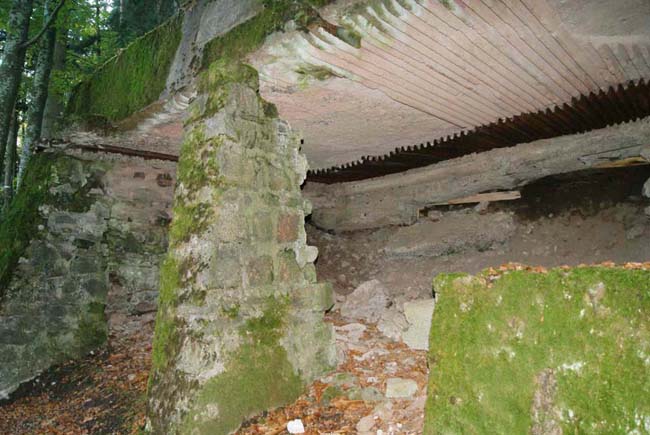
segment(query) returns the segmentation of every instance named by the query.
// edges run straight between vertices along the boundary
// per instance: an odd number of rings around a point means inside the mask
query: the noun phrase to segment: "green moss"
[[[207,382],[201,389],[192,406],[193,411],[185,418],[182,433],[189,433],[218,435],[230,433],[238,427],[245,418],[262,411],[285,404],[299,396],[303,388],[301,379],[296,375],[285,351],[279,342],[282,335],[289,302],[286,298],[269,298],[262,317],[249,319],[241,329],[243,343],[230,357],[224,373]]]
[[[233,319],[237,319],[239,315],[240,309],[240,304],[236,304],[230,307],[226,307],[222,308],[222,311],[228,318]]]
[[[209,117],[223,108],[229,95],[232,91],[232,85],[237,84],[241,84],[257,91],[259,88],[259,80],[257,71],[252,67],[237,61],[233,61],[226,59],[221,59],[210,64],[209,68],[199,76],[198,84],[199,92],[208,96],[204,107],[187,120],[188,124],[193,122],[201,118]]]
[[[174,322],[174,316],[173,311],[175,307],[177,299],[177,294],[181,281],[181,272],[178,263],[170,254],[161,266],[160,277],[158,306],[152,351],[152,377],[154,372],[162,370],[167,367],[169,360],[169,356],[175,352],[178,342],[177,326]]]
[[[650,272],[596,267],[569,271],[553,270],[544,275],[520,271],[505,274],[489,286],[485,275],[473,279],[437,277],[435,290],[439,296],[431,332],[429,397],[426,412],[425,434],[444,433],[529,433],[532,425],[531,406],[538,387],[536,380],[544,371],[551,370],[557,382],[557,391],[550,399],[560,417],[556,420],[565,433],[642,433],[644,424],[650,423]]]
[[[178,15],[135,41],[101,67],[86,81],[81,83],[75,90],[68,106],[68,113],[84,119],[93,118],[104,118],[110,121],[117,121],[125,118],[157,100],[165,88],[169,70],[182,37],[182,29],[183,15]]]
[[[346,394],[341,387],[337,386],[330,386],[326,388],[321,397],[320,403],[324,406],[329,406],[330,402],[334,399],[341,397],[345,397]]]
[[[105,304],[95,303],[90,303],[85,309],[79,321],[77,329],[75,332],[75,340],[78,347],[78,354],[82,354],[99,347],[106,342],[108,335],[107,325],[105,315]],[[77,356],[77,354],[71,356]]]
[[[182,184],[188,193],[188,197],[184,199],[177,198],[174,208],[174,216],[170,229],[170,245],[174,246],[178,243],[186,241],[193,234],[198,234],[206,228],[211,211],[209,204],[202,202],[193,202],[193,197],[203,187],[209,185],[213,191],[212,202],[217,201],[224,183],[220,174],[217,153],[224,140],[221,136],[208,139],[205,138],[203,125],[195,128],[187,135],[182,147],[177,171],[178,177],[178,182]]]
[[[204,49],[203,65],[206,69],[211,63],[219,59],[240,60],[262,46],[267,36],[277,31],[282,30],[288,21],[293,20],[303,29],[322,21],[314,7],[323,7],[331,2],[331,0],[264,0],[265,8],[253,18],[237,26],[229,32],[209,42]]]

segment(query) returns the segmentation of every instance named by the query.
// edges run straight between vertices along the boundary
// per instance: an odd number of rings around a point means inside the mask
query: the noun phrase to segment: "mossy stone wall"
[[[107,251],[103,238],[109,206],[97,192],[108,166],[102,163],[88,162],[60,154],[40,154],[31,159],[23,185],[4,220],[0,224],[3,263],[0,306],[0,397],[9,395],[20,384],[56,363],[80,356],[102,344],[106,340],[107,332],[104,310],[108,288],[108,278],[106,273]]]
[[[159,264],[167,249],[167,224],[156,219],[157,213],[165,214],[165,207],[172,197],[169,169],[161,161],[153,164],[133,159],[110,159],[96,154],[73,156],[58,152],[36,154],[30,161],[24,183],[8,212],[0,223],[0,389],[0,397],[9,394],[21,383],[27,381],[52,365],[82,356],[105,343],[108,330],[107,317],[111,320],[112,333],[139,326],[157,305]]]
[[[299,139],[277,115],[275,108],[259,98],[257,73],[252,68],[235,62],[214,62],[201,80],[202,95],[194,102],[180,159],[168,258],[162,269],[159,307],[153,350],[153,364],[149,390],[149,432],[170,434],[227,434],[237,429],[243,420],[255,413],[288,403],[300,394],[305,384],[329,369],[335,362],[332,329],[323,322],[323,312],[333,304],[330,286],[317,283],[313,262],[318,251],[306,245],[304,218],[311,206],[301,197],[300,187],[308,165],[299,150]]]
[[[467,276],[442,275],[435,280],[434,287],[438,298],[430,338],[430,378],[424,434],[480,433],[585,434],[619,433],[638,434],[650,431],[650,271],[615,268],[591,267],[570,270],[556,269],[543,273],[514,271],[499,275],[485,273],[475,277]]]

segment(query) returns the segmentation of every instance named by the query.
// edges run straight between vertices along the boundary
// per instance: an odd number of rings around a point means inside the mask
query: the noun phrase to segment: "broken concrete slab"
[[[397,378],[388,378],[386,385],[386,397],[391,398],[409,398],[413,396],[417,393],[418,389],[417,383],[413,380],[409,379]]]
[[[327,185],[319,183],[308,183],[303,192],[313,204],[312,223],[322,229],[337,231],[351,231],[396,225],[415,224],[422,210],[431,205],[453,199],[488,191],[518,188],[544,177],[597,167],[615,161],[638,157],[647,146],[647,138],[650,131],[650,117],[636,121],[585,133],[535,141],[508,148],[501,148],[449,160],[421,168],[352,183],[339,183]]]
[[[515,232],[516,226],[512,215],[504,212],[499,212],[487,215],[463,211],[443,213],[437,221],[423,221],[411,226],[399,228],[389,240],[383,252],[392,257],[434,257],[461,252],[468,250],[487,250],[497,245],[505,243]]]
[[[347,318],[364,320],[374,323],[378,322],[381,316],[389,304],[388,291],[379,280],[372,280],[363,283],[352,292],[341,305],[340,311],[342,316]]]
[[[435,299],[429,299],[404,303],[404,314],[408,323],[408,328],[402,334],[402,339],[411,349],[428,350],[429,346],[429,337],[435,304]]]

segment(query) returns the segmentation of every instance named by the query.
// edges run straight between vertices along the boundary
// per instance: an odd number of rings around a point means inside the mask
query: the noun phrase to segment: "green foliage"
[[[113,121],[121,120],[157,100],[164,89],[169,70],[182,36],[182,15],[178,15],[166,23],[136,40],[97,70],[90,79],[80,84],[76,89],[69,103],[68,112],[81,118],[98,117]]]
[[[529,433],[533,422],[532,412],[533,398],[541,394],[538,379],[542,372],[551,371],[557,382],[557,392],[548,399],[556,410],[540,410],[548,415],[557,414],[556,418],[564,433],[642,433],[650,421],[650,272],[592,267],[568,271],[553,270],[546,274],[537,274],[521,271],[506,273],[489,286],[485,277],[438,277],[433,285],[440,298],[434,316],[431,334],[429,397],[426,410],[425,434],[450,433]]]
[[[127,43],[161,24],[175,13],[178,7],[178,0],[130,0],[122,3],[124,8],[121,12],[119,7],[115,7],[109,21],[110,26],[117,33],[122,44]]]

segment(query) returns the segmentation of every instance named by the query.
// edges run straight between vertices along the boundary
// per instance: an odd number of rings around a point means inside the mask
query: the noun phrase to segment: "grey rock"
[[[643,187],[642,193],[645,198],[650,198],[650,179],[648,179],[645,183]]]
[[[403,332],[407,329],[408,325],[407,319],[397,305],[395,305],[383,313],[377,327],[380,332],[389,338],[393,339],[395,341],[401,341]]]
[[[408,323],[407,329],[403,332],[402,336],[403,342],[413,349],[424,350],[428,350],[429,346],[429,336],[435,304],[435,299],[421,300],[404,303],[404,315]]]
[[[650,217],[650,206],[649,206],[645,208],[644,211],[645,215]]]
[[[385,399],[384,395],[377,389],[373,387],[368,387],[361,390],[361,399],[365,402],[379,402]]]
[[[369,415],[364,417],[357,423],[356,428],[359,433],[369,432],[375,425],[375,419],[373,415]]]
[[[413,380],[409,379],[397,378],[388,378],[386,385],[386,397],[391,398],[409,398],[413,396],[417,393],[418,389],[417,383]]]
[[[363,283],[355,289],[352,293],[348,295],[345,302],[341,304],[341,316],[352,319],[360,319],[374,323],[378,322],[389,303],[388,293],[384,286],[377,280],[372,280]]]
[[[635,225],[626,232],[626,239],[629,240],[633,240],[638,238],[642,236],[645,231],[645,225],[640,224],[636,224],[638,225]]]
[[[345,325],[339,327],[335,327],[335,331],[336,331],[340,340],[354,342],[359,342],[362,336],[367,329],[365,325],[358,323],[353,323]]]

